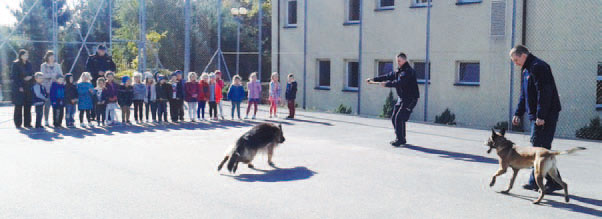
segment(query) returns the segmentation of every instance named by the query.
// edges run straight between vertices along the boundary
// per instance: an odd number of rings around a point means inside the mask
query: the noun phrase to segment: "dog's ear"
[[[493,138],[497,137],[497,133],[496,132],[493,128],[491,129],[492,133],[492,138]]]
[[[506,128],[502,128],[500,134],[502,135],[500,136],[505,136],[506,130]]]

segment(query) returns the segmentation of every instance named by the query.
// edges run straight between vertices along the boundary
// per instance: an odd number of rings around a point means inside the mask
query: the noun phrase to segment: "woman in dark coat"
[[[22,123],[25,128],[31,128],[31,103],[33,95],[32,87],[34,83],[33,76],[34,73],[32,65],[28,60],[28,52],[25,50],[20,50],[18,54],[18,58],[13,62],[11,68],[12,92],[12,101],[15,106],[14,113],[14,123],[17,128],[21,128]]]

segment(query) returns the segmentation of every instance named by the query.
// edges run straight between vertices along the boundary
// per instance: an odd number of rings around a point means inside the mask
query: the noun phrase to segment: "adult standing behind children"
[[[419,97],[419,93],[415,71],[408,63],[406,54],[400,52],[397,56],[398,69],[394,72],[367,80],[367,84],[379,84],[384,87],[395,88],[398,98],[393,110],[392,121],[395,130],[396,138],[394,141],[390,142],[392,146],[398,147],[406,143],[406,124],[416,104]]]
[[[21,128],[21,124],[26,128],[31,128],[31,105],[33,92],[32,89],[34,82],[33,78],[34,74],[32,64],[28,61],[29,55],[28,50],[19,50],[17,59],[11,64],[11,69],[12,91],[11,90],[12,97],[12,101],[15,106],[14,111],[14,123],[17,128]]]
[[[56,57],[53,51],[47,51],[43,59],[45,61],[41,65],[40,70],[43,74],[42,78],[44,79],[42,83],[46,90],[46,91],[50,91],[52,83],[57,81],[58,77],[63,75],[61,67],[56,61]],[[50,101],[46,101],[44,105],[44,114],[45,126],[49,126],[49,113],[51,106]]]
[[[86,64],[86,71],[91,73],[92,79],[92,84],[96,87],[96,80],[100,77],[104,77],[106,72],[110,71],[115,72],[116,70],[116,66],[112,59],[113,58],[106,53],[106,47],[103,45],[99,45],[95,54],[90,56],[89,57]]]
[[[526,46],[520,45],[516,45],[510,52],[510,56],[515,65],[521,68],[523,83],[522,83],[520,99],[513,120],[513,125],[519,125],[521,117],[526,113],[531,124],[531,142],[533,147],[542,147],[547,149],[551,149],[553,139],[555,134],[556,126],[561,108],[559,97],[554,78],[550,67],[547,63],[530,53]],[[543,191],[550,192],[562,189],[562,186],[557,183],[550,176],[546,176],[547,182]],[[531,190],[539,190],[532,171],[529,182],[523,188]]]

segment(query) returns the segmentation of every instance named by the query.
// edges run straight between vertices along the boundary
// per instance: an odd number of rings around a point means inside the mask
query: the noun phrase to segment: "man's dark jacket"
[[[522,73],[523,82],[526,76],[528,81],[521,88],[521,94],[515,115],[520,116],[527,112],[530,120],[534,120],[537,118],[544,120],[552,113],[557,113],[562,110],[557,89],[553,75],[550,67],[547,63],[531,54],[530,53],[522,67]]]
[[[102,56],[98,55],[99,54],[95,54],[90,56],[89,57],[86,64],[86,70],[91,73],[93,80],[94,84],[99,77],[100,77],[99,72],[99,71],[108,72],[106,71],[111,71],[115,72],[116,70],[116,66],[112,59],[112,57],[106,54]]]
[[[416,104],[417,100],[420,96],[418,87],[417,82],[416,74],[414,70],[407,62],[399,68],[394,72],[385,75],[379,76],[374,78],[373,81],[377,82],[381,82],[386,81],[386,87],[394,87],[398,96],[400,97],[403,103],[403,108],[412,109]]]

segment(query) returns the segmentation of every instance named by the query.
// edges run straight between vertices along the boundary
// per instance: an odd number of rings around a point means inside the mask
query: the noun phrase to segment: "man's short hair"
[[[516,56],[521,56],[522,54],[526,54],[526,55],[530,54],[530,53],[527,47],[523,45],[516,45],[516,46],[512,48],[509,54],[511,56],[515,55]]]
[[[407,59],[407,57],[405,53],[401,52],[396,56],[399,58]]]

